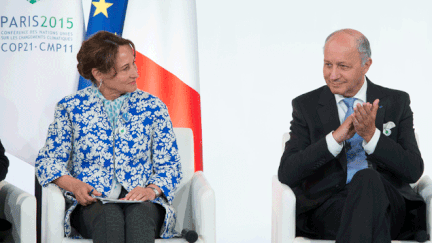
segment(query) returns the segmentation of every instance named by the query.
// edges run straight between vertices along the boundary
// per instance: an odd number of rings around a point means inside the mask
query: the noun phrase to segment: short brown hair
[[[106,31],[99,31],[88,39],[82,43],[82,45],[77,55],[78,64],[77,67],[80,75],[87,79],[91,80],[94,84],[96,81],[92,73],[92,69],[95,68],[103,73],[107,73],[115,66],[115,62],[119,46],[125,45],[129,45],[133,50],[135,57],[135,47],[132,41],[125,39],[114,34]],[[118,73],[116,72],[114,76]]]

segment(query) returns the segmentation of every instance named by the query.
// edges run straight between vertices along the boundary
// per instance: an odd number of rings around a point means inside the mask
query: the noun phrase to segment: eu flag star
[[[116,35],[122,36],[123,27],[125,18],[125,15],[128,3],[128,0],[91,0],[91,4],[90,17],[88,23],[86,35],[86,39],[87,39],[94,34],[102,30],[118,34]],[[80,90],[84,88],[92,85],[91,81],[84,79],[81,75],[78,88]],[[36,1],[42,1],[40,0],[33,0]],[[1,2],[5,0],[0,0]]]
[[[113,3],[106,3],[105,0],[101,0],[98,2],[92,2],[92,3],[96,8],[95,12],[94,13],[93,17],[95,17],[97,14],[102,13],[108,18],[108,14],[107,9],[113,5]]]

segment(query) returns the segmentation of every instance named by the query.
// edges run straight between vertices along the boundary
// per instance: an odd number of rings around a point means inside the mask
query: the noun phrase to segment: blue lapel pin
[[[123,115],[122,116],[124,121],[127,122],[129,121],[129,114],[127,113],[123,113]]]

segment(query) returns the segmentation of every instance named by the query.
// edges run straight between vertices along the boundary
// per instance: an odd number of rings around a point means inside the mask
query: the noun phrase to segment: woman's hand
[[[123,198],[119,200],[124,200],[141,201],[154,200],[156,197],[156,195],[153,189],[147,187],[145,188],[138,186],[137,186]]]
[[[77,182],[73,184],[73,190],[71,191],[75,196],[75,197],[82,206],[86,206],[91,204],[98,201],[97,200],[97,199],[92,197],[91,194],[95,195],[96,196],[102,196],[102,194],[94,189],[93,187],[86,183],[79,180],[77,180]]]
[[[79,180],[68,175],[65,175],[60,177],[53,181],[56,184],[60,187],[68,191],[72,192],[77,200],[82,206],[86,206],[91,204],[97,201],[97,199],[90,196],[92,194],[96,196],[102,196],[102,194],[94,189],[93,187],[86,183]]]

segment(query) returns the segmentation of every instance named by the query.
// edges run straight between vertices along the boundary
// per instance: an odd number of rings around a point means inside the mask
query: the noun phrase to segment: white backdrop
[[[295,1],[273,0],[262,1],[250,0],[220,0],[216,1],[197,1],[199,59],[202,108],[204,171],[216,193],[217,227],[217,241],[223,243],[235,242],[259,243],[271,241],[271,177],[277,173],[280,159],[282,134],[288,132],[292,115],[291,100],[297,96],[325,84],[322,74],[323,57],[322,48],[326,37],[335,30],[343,28],[354,28],[365,34],[371,43],[373,64],[367,75],[371,80],[380,85],[406,91],[410,94],[416,131],[420,134],[420,148],[425,162],[426,174],[432,175],[432,152],[429,148],[432,144],[427,138],[432,136],[432,130],[427,127],[432,117],[425,101],[432,87],[429,71],[432,64],[432,21],[430,13],[432,9],[430,1],[416,1],[415,5],[402,1]]]
[[[78,73],[76,69],[76,56],[83,38],[83,16],[81,3],[67,0],[43,0],[32,4],[25,0],[14,1],[10,0],[6,1],[2,0],[0,10],[1,21],[0,34],[0,120],[0,137],[10,160],[10,164],[6,180],[29,193],[34,195],[34,165],[38,150],[45,144],[48,127],[53,120],[55,104],[65,96],[77,89]]]
[[[2,1],[0,12],[2,19],[0,34],[1,38],[0,65],[0,109],[1,119],[0,136],[6,151],[29,164],[34,165],[39,149],[45,144],[48,128],[53,119],[55,105],[60,99],[76,90],[79,75],[76,69],[76,55],[83,39],[83,16],[81,4],[66,0],[44,0],[31,4],[25,0],[13,1]],[[12,19],[16,19],[19,24],[13,25]],[[21,44],[23,48],[13,49]],[[13,33],[15,31],[27,34]]]

